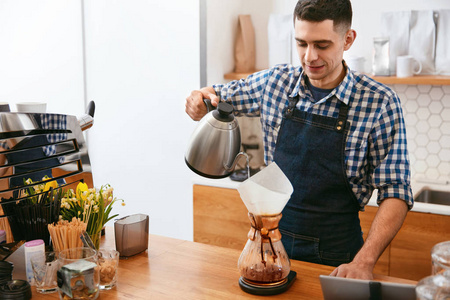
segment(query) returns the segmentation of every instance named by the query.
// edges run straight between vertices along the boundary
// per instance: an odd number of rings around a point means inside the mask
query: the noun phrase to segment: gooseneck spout
[[[235,158],[231,166],[226,166],[228,165],[224,164],[224,169],[228,172],[232,172],[235,168],[240,158],[245,157],[246,159],[246,167],[248,167],[249,163],[249,159],[248,155],[244,152],[239,152]]]

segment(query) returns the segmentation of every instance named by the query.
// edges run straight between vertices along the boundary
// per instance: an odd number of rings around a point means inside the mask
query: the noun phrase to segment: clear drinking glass
[[[119,252],[115,250],[109,249],[99,249],[99,258],[98,260],[100,268],[100,290],[107,290],[112,289],[116,284],[117,280],[119,257]]]
[[[32,256],[30,260],[32,268],[35,281],[36,289],[40,293],[49,293],[56,292],[57,288],[57,279],[58,261],[57,256],[55,252],[45,252],[44,255]]]
[[[437,244],[433,247],[431,251],[432,265],[432,273],[433,275],[441,273],[448,271],[447,273],[450,273],[450,240],[449,241],[443,242]]]
[[[85,247],[80,247],[78,248],[72,248],[61,251],[58,256],[59,260],[58,280],[60,284],[58,288],[60,299],[97,299],[99,294],[100,272],[100,268],[98,264],[98,255],[96,250]]]

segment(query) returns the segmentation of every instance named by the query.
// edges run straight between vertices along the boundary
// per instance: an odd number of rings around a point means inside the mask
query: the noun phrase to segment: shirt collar
[[[348,105],[350,99],[353,92],[352,92],[355,85],[355,78],[353,72],[350,72],[347,64],[343,60],[343,64],[346,71],[346,75],[342,81],[330,94],[329,98],[335,94],[336,98],[347,105]],[[304,74],[304,70],[300,66],[300,74],[299,79],[295,87],[289,97],[294,97],[298,95],[302,98],[306,97],[306,90],[307,90],[305,78],[306,78],[306,74]]]

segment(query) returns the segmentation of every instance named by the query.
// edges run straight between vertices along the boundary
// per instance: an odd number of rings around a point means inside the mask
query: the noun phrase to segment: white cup
[[[351,70],[356,71],[361,73],[365,72],[365,58],[361,56],[351,56],[344,60],[350,69]]]
[[[421,62],[410,55],[405,55],[407,56],[398,56],[397,59],[397,77],[411,77],[411,76],[419,74],[422,70],[422,66]]]
[[[19,103],[16,103],[16,107],[18,112],[31,113],[45,113],[46,111],[46,105],[48,104],[41,102],[23,102]]]

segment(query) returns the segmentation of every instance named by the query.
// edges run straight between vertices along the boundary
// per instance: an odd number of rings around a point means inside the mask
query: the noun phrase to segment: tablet
[[[352,279],[332,276],[320,275],[320,281],[323,295],[325,300],[336,300],[371,299],[376,300],[380,299],[387,300],[416,300],[415,285],[411,284],[384,282],[366,280]]]

